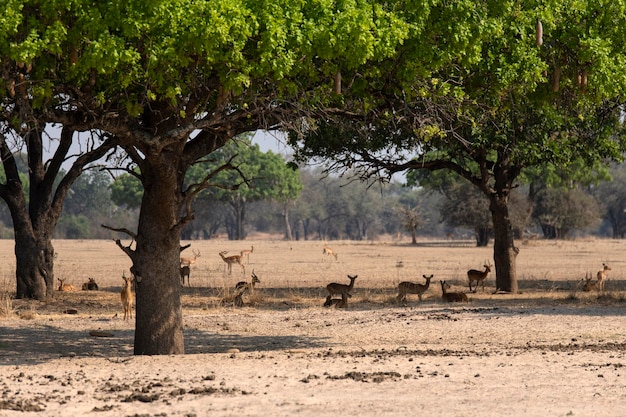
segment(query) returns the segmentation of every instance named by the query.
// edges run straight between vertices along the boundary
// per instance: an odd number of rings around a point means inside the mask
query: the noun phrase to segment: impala
[[[223,251],[219,253],[219,254],[222,259],[228,266],[229,275],[230,274],[232,274],[232,265],[236,263],[237,264],[241,267],[242,273],[245,274],[245,267],[242,262],[242,257],[241,255],[237,255],[225,256],[228,252],[229,251]]]

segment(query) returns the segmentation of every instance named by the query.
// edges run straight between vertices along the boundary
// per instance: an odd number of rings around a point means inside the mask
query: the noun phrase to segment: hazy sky
[[[268,131],[258,130],[253,137],[252,141],[259,144],[261,151],[266,152],[270,150],[276,153],[283,155],[290,152],[290,148],[285,145],[285,135],[280,132],[273,131],[269,132]]]

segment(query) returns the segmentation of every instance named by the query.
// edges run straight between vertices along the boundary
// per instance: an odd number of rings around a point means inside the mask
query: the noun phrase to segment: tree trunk
[[[136,322],[134,352],[137,355],[184,354],[182,309],[180,297],[181,289],[179,271],[180,241],[181,229],[178,216],[182,199],[181,192],[183,173],[176,169],[179,165],[163,158],[150,162],[147,170],[145,164],[142,171],[144,190],[139,220],[136,249],[132,257],[133,263],[132,271],[136,279]]]
[[[519,251],[514,245],[514,240],[513,231],[510,219],[506,197],[499,197],[493,194],[490,198],[490,210],[492,214],[494,237],[494,260],[496,272],[496,288],[500,291],[514,293],[518,293],[518,286],[516,268],[516,258]]]
[[[476,243],[477,247],[486,247],[488,246],[491,234],[491,228],[487,227],[478,227],[475,229]]]
[[[285,239],[289,241],[293,241],[293,236],[290,223],[289,216],[289,203],[285,202],[283,209],[283,217],[285,225]]]
[[[3,196],[11,213],[15,237],[16,273],[16,298],[20,299],[25,298],[43,300],[53,295],[54,285],[53,264],[54,250],[51,243],[49,230],[53,230],[56,223],[55,218],[44,215],[37,219],[37,231],[31,221],[23,191],[21,189],[21,185],[14,182],[8,194]]]
[[[243,240],[245,237],[245,230],[244,226],[245,218],[245,207],[246,203],[244,199],[239,196],[235,196],[230,203],[232,210],[233,215],[234,225],[232,233],[232,240]]]
[[[302,225],[303,229],[304,240],[307,241],[309,240],[310,228],[311,220],[309,219],[305,219],[307,220],[302,221]]]
[[[63,207],[63,202],[73,183],[82,172],[85,166],[101,157],[117,144],[115,140],[111,140],[80,155],[65,174],[61,176],[61,169],[73,142],[74,129],[63,127],[59,140],[59,144],[52,158],[44,162],[43,141],[44,135],[42,131],[32,128],[24,138],[28,151],[29,195],[27,200],[15,157],[3,137],[0,137],[0,150],[7,184],[0,184],[0,197],[8,204],[14,224],[15,239],[17,298],[31,298],[42,300],[54,294],[54,250],[51,240]]]
[[[46,280],[46,272],[39,268],[39,262],[38,264],[40,250],[34,235],[23,233],[16,228],[15,245],[17,287],[16,298],[20,299],[25,298],[43,300],[48,296],[48,294],[52,295],[53,283],[53,279]]]

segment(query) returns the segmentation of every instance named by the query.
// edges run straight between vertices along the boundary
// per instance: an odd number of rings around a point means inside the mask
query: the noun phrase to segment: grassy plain
[[[129,273],[130,261],[111,241],[56,241],[55,275],[78,287],[93,276],[101,290],[57,293],[45,302],[10,299],[15,289],[13,241],[0,241],[0,416],[204,416],[329,415],[392,416],[613,416],[626,406],[626,323],[625,240],[521,241],[517,266],[520,294],[493,294],[495,273],[486,278],[486,292],[468,293],[466,269],[479,269],[492,258],[492,248],[477,248],[469,241],[423,240],[414,246],[402,241],[330,242],[339,259],[322,258],[322,241],[288,242],[277,239],[256,239],[242,242],[219,240],[190,242],[201,255],[191,269],[191,286],[182,289],[186,355],[174,357],[133,357],[134,321],[123,321],[120,294],[123,272]],[[347,309],[322,308],[327,282],[348,282],[347,275],[359,275]],[[395,298],[399,281],[423,281],[422,274],[435,275],[422,303],[410,295],[407,307],[398,305]],[[245,297],[245,307],[221,303],[238,281],[249,278],[253,269],[261,281],[252,297]],[[581,279],[600,270],[604,262],[611,267],[605,293],[581,291]],[[235,264],[231,276],[217,253],[226,249],[232,254],[255,246],[242,275]],[[439,280],[447,280],[455,290],[467,292],[469,303],[453,304],[442,302]],[[106,338],[89,335],[94,330],[111,334]]]

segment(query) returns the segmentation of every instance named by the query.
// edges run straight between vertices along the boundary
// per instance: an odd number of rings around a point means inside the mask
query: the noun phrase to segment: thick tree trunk
[[[38,261],[39,259],[40,250],[36,240],[33,235],[23,233],[16,230],[15,245],[17,286],[16,299],[26,298],[44,300],[48,294],[52,295],[52,288],[48,289],[48,284],[46,281],[46,272],[40,269]],[[53,279],[49,279],[50,287],[53,287]]]
[[[15,240],[16,272],[16,298],[20,299],[25,298],[43,300],[53,295],[54,286],[53,263],[54,251],[47,230],[54,229],[54,225],[44,223],[47,221],[56,223],[44,215],[39,221],[38,226],[41,230],[36,231],[30,219],[25,199],[21,190],[13,190],[10,195],[5,197],[5,201],[9,207],[13,221]]]
[[[54,295],[54,250],[51,240],[63,207],[63,202],[73,183],[86,165],[100,158],[117,143],[112,140],[79,156],[65,175],[60,175],[61,169],[73,142],[73,129],[64,126],[59,139],[59,144],[52,159],[43,162],[43,132],[34,128],[25,136],[28,152],[29,192],[27,200],[15,157],[4,139],[0,137],[0,152],[2,156],[2,164],[7,180],[5,185],[0,184],[0,196],[8,205],[14,223],[17,285],[16,298],[33,298],[41,300]]]
[[[152,161],[150,172],[141,171],[144,178],[144,190],[138,227],[136,250],[133,255],[133,271],[136,279],[136,322],[134,352],[137,355],[184,354],[182,307],[180,297],[180,279],[179,272],[180,240],[181,229],[178,216],[181,199],[182,174],[175,169],[178,165],[169,161]]]
[[[518,286],[516,268],[516,258],[519,250],[514,245],[514,240],[513,231],[509,215],[508,207],[506,198],[499,198],[496,196],[490,196],[490,210],[492,214],[494,235],[494,260],[496,272],[496,288],[500,291],[518,293]]]

